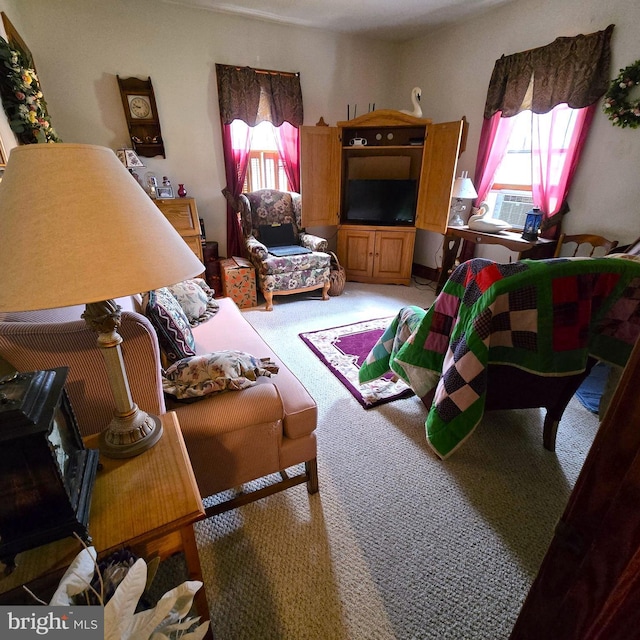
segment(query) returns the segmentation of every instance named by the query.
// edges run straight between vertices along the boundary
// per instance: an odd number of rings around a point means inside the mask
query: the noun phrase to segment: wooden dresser
[[[195,199],[186,197],[185,198],[157,199],[154,201],[160,210],[178,232],[199,259],[203,262],[203,254],[201,236],[201,229]]]

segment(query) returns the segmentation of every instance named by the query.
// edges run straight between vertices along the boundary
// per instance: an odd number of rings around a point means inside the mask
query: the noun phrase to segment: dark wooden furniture
[[[637,622],[640,603],[640,510],[637,503],[640,489],[640,396],[636,387],[640,373],[640,342],[637,342],[592,445],[565,510],[558,524],[552,541],[510,636],[511,640],[538,640],[543,637],[558,640],[622,640],[637,637]]]
[[[134,77],[126,78],[117,77],[128,128],[133,147],[138,155],[145,157],[165,156],[165,152],[153,87],[149,76],[146,80]]]
[[[564,411],[574,394],[591,371],[597,360],[589,357],[585,371],[574,375],[558,377],[540,376],[509,365],[490,364],[487,369],[487,392],[484,411],[538,408],[547,409],[543,426],[543,447],[550,451],[555,451],[555,447],[558,427]],[[436,389],[434,388],[421,399],[427,410],[431,408]]]
[[[0,495],[0,560],[9,567],[13,567],[16,554],[75,534],[86,541],[90,540],[88,524],[92,491],[98,464],[98,451],[84,447],[75,417],[64,388],[68,372],[67,366],[54,369],[16,374],[0,382]]]
[[[484,411],[537,408],[545,408],[546,412],[543,428],[543,446],[550,451],[555,451],[555,446],[558,426],[567,405],[584,380],[590,373],[597,360],[590,357],[584,372],[574,375],[558,377],[539,376],[512,366],[490,364],[488,369],[487,397]]]
[[[496,234],[471,230],[466,225],[461,227],[448,227],[444,238],[443,257],[442,265],[435,293],[439,293],[447,280],[453,268],[463,241],[467,241],[476,244],[500,245],[512,251],[518,252],[517,260],[526,258],[535,259],[552,258],[556,241],[540,238],[534,243],[521,238],[521,233],[506,231]]]

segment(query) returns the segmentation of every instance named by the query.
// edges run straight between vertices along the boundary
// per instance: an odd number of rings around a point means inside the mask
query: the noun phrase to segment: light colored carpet
[[[277,640],[496,639],[507,638],[548,545],[597,429],[597,419],[573,399],[560,425],[555,455],[542,448],[542,411],[530,410],[489,413],[467,442],[445,462],[438,460],[427,446],[424,433],[426,410],[415,396],[365,411],[299,338],[298,333],[394,314],[403,304],[430,305],[434,293],[429,288],[347,283],[344,294],[325,302],[308,295],[277,297],[272,313],[259,309],[243,312],[315,398],[319,406],[318,453],[320,492],[310,497],[303,485],[196,524],[196,534],[216,640]]]

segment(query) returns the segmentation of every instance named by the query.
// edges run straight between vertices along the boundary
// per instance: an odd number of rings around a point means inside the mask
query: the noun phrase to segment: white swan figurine
[[[411,92],[411,100],[414,108],[413,111],[405,110],[401,110],[401,112],[418,118],[422,118],[422,111],[421,107],[419,103],[421,98],[421,88],[417,87],[414,87]]]
[[[511,225],[503,221],[491,217],[488,204],[484,201],[477,210],[479,212],[470,216],[468,223],[469,229],[482,232],[493,233],[499,233],[511,228]]]

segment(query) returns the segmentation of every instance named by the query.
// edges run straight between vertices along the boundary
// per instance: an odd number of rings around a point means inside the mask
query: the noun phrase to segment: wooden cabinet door
[[[342,266],[345,268],[347,279],[371,278],[373,274],[373,266],[375,246],[375,232],[370,230],[356,227],[357,228],[341,228],[338,232],[338,255]]]
[[[385,282],[392,282],[402,284],[409,284],[411,275],[415,233],[414,229],[404,231],[396,230],[378,230],[376,234],[374,254],[373,276],[376,281]]]
[[[301,146],[301,184],[302,206],[302,223],[304,227],[325,226],[337,225],[339,221],[341,168],[341,149],[338,128],[325,126],[305,126],[300,128]]]
[[[464,120],[452,122],[428,125],[422,164],[417,206],[416,227],[425,230],[445,234],[449,216],[451,196],[463,130]]]

